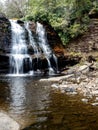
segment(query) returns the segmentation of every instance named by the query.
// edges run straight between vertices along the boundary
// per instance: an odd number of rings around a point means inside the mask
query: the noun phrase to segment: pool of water
[[[5,112],[16,121],[18,122],[23,130],[97,130],[98,128],[98,107],[92,106],[88,103],[89,104],[84,103],[81,101],[81,97],[78,95],[72,96],[74,95],[68,95],[65,93],[61,93],[60,91],[54,90],[51,87],[52,82],[41,82],[40,83],[39,78],[25,77],[1,77],[0,80],[0,110],[4,111]]]

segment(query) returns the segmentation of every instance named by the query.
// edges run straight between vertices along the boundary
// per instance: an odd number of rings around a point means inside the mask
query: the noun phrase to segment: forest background
[[[90,19],[90,14],[98,14],[98,0],[5,0],[3,1],[4,2],[0,1],[0,12],[6,15],[7,18],[12,19],[12,18],[16,19],[20,19],[26,21],[30,20],[33,21],[42,21],[46,22],[53,27],[56,32],[57,32],[61,39],[63,44],[66,45],[72,39],[73,39],[78,36],[83,34],[86,30],[87,31]]]

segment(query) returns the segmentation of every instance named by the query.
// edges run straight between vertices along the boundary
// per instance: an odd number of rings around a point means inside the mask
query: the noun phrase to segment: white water
[[[23,69],[24,60],[27,59],[29,59],[30,65],[31,67],[32,61],[30,57],[27,53],[27,48],[25,35],[25,31],[24,27],[23,27],[17,23],[18,22],[14,20],[10,20],[12,33],[12,46],[10,58],[10,74],[15,74],[17,75],[25,73],[23,71],[24,67]]]
[[[58,69],[57,64],[57,59],[55,55],[52,51],[48,43],[46,34],[45,29],[42,24],[41,24],[37,22],[36,32],[38,40],[38,42],[36,42],[30,29],[29,28],[29,23],[25,24],[26,25],[21,25],[17,23],[18,22],[14,20],[10,20],[12,33],[12,45],[10,57],[10,73],[9,75],[13,74],[14,75],[19,76],[24,74],[24,66],[28,68],[29,67],[28,71],[26,74],[32,75],[36,73],[41,73],[41,72],[38,68],[35,72],[32,70],[33,62],[32,64],[32,59],[28,53],[27,43],[26,38],[26,29],[28,33],[28,37],[29,43],[28,45],[32,47],[32,52],[34,53],[34,57],[38,58],[37,59],[37,61],[39,57],[43,55],[46,58],[48,66],[48,74],[50,75],[55,73],[56,72],[54,71]],[[51,57],[53,59],[55,63],[55,67],[51,64],[51,60],[50,62]],[[57,68],[55,69],[53,68]]]
[[[34,38],[30,29],[29,28],[29,23],[28,21],[25,25],[26,28],[28,32],[29,38],[29,44],[33,47],[34,53],[37,57],[40,55],[40,51],[38,50],[38,46],[34,39]]]
[[[49,73],[50,75],[54,73],[54,70],[51,64],[50,59],[53,55],[53,58],[55,62],[56,66],[56,69],[58,69],[57,64],[57,59],[55,55],[53,53],[48,43],[48,42],[45,29],[42,24],[41,25],[38,21],[37,23],[36,34],[37,32],[39,42],[38,43],[44,54],[47,60],[49,71]]]

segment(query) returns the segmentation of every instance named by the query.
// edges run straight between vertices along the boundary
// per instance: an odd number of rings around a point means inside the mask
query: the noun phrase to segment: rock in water
[[[20,130],[20,128],[19,124],[6,114],[2,112],[0,112],[0,130]]]

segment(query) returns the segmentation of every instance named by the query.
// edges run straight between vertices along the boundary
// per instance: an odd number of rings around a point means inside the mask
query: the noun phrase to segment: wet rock
[[[73,66],[80,62],[81,58],[81,56],[76,56],[68,55],[64,55],[66,56],[62,56],[58,57],[58,66],[62,72],[63,70],[64,72],[64,68],[65,69],[68,67]],[[68,72],[71,74],[73,72]],[[74,71],[73,69],[72,71]]]
[[[98,97],[97,98],[96,96],[95,101],[98,101]]]
[[[20,20],[17,20],[17,23],[20,24],[24,24],[24,22]]]
[[[92,95],[96,95],[97,97],[98,93],[98,90],[93,91],[91,93]]]
[[[29,21],[29,29],[34,33],[32,34],[36,33],[36,23],[32,21]]]
[[[9,58],[5,53],[4,55],[0,55],[0,72],[1,74],[4,73],[6,74],[9,73]]]
[[[83,101],[81,102],[88,103],[88,99],[84,98],[80,100]]]
[[[11,39],[11,26],[9,20],[4,16],[0,14],[0,48],[1,52],[5,53],[10,51]]]
[[[6,114],[2,112],[0,112],[0,130],[20,130],[20,127],[18,123]]]
[[[98,106],[98,102],[94,103],[91,104],[94,106]]]
[[[72,73],[73,74],[67,74],[63,76],[55,78],[50,78],[46,80],[51,81],[57,82],[57,81],[59,82],[57,83],[52,85],[52,87],[59,90],[63,93],[70,94],[75,94],[79,93],[83,95],[84,96],[88,97],[87,99],[83,98],[82,101],[84,102],[88,102],[88,98],[91,98],[95,96],[98,96],[98,72],[94,71],[95,72],[91,72],[87,69],[93,64],[89,64],[87,62],[85,66],[85,64],[81,66],[75,68],[73,67],[74,72],[73,70]],[[89,74],[86,74],[84,73],[84,69],[85,70],[87,71],[85,72]],[[79,72],[77,71],[82,71],[80,72],[82,73],[78,74]],[[58,81],[63,81],[61,82]],[[97,97],[96,100],[97,102]]]
[[[51,87],[57,89],[59,86],[56,84],[52,84]]]
[[[85,74],[89,72],[89,68],[88,65],[84,65],[82,66],[77,70]]]

